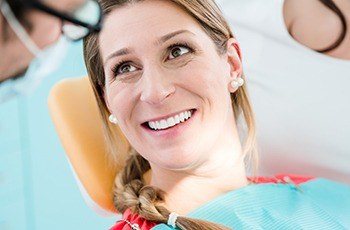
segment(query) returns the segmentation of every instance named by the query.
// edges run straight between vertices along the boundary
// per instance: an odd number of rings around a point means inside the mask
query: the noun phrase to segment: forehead
[[[108,55],[108,51],[136,45],[152,43],[160,37],[169,33],[180,30],[188,30],[195,34],[200,34],[204,33],[196,20],[174,3],[170,1],[160,0],[147,0],[141,2],[117,8],[110,13],[106,19],[104,26],[99,38],[102,57],[106,57]]]

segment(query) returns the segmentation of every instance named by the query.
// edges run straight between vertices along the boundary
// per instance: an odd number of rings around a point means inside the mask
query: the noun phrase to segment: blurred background
[[[0,230],[19,230],[74,229],[107,229],[112,226],[116,219],[115,217],[107,218],[99,216],[85,204],[78,187],[50,117],[47,104],[47,97],[52,86],[63,78],[85,76],[86,72],[82,55],[82,42],[70,44],[68,54],[56,72],[45,78],[38,88],[28,96],[21,96],[3,103],[0,110]]]

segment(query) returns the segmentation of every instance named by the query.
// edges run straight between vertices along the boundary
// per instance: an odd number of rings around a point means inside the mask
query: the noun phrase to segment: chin
[[[155,166],[159,166],[159,167],[171,170],[183,170],[188,169],[192,167],[199,161],[199,155],[193,152],[188,152],[181,150],[176,150],[178,151],[165,152],[159,153],[158,158],[153,161]]]

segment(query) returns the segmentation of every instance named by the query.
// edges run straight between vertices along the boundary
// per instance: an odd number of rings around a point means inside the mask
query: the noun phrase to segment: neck
[[[178,213],[180,215],[185,215],[218,196],[233,190],[246,186],[248,183],[245,172],[244,162],[241,156],[241,151],[239,143],[234,151],[226,151],[216,152],[210,155],[211,157],[194,169],[183,171],[164,169],[151,164],[152,170],[151,180],[150,184],[166,192],[165,201],[165,205],[170,211]]]

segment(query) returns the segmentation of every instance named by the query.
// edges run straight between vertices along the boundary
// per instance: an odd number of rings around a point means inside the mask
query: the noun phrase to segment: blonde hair
[[[138,214],[147,220],[159,223],[166,223],[170,213],[162,204],[164,201],[164,192],[157,188],[145,184],[143,176],[150,168],[149,162],[145,159],[130,146],[128,160],[122,159],[116,159],[120,151],[120,145],[116,142],[127,141],[108,123],[109,111],[104,100],[105,77],[99,49],[98,34],[90,34],[84,41],[84,56],[89,76],[100,110],[103,121],[107,144],[110,150],[110,155],[114,157],[115,162],[125,162],[122,171],[116,176],[114,192],[114,203],[118,212],[123,213],[126,209],[130,209],[134,213]],[[227,50],[226,44],[229,39],[234,37],[219,8],[213,0],[169,0],[177,5],[198,21],[201,26],[214,43],[219,54],[224,54]],[[247,131],[244,146],[244,152],[248,165],[257,164],[257,157],[255,145],[255,126],[253,113],[245,85],[231,95],[233,109],[236,122],[243,115],[246,125]],[[180,216],[176,222],[177,227],[181,229],[197,230],[214,229],[230,229],[221,225],[207,221]],[[100,0],[104,15],[108,14],[114,9],[129,4],[135,4],[143,0]]]

